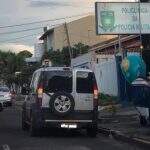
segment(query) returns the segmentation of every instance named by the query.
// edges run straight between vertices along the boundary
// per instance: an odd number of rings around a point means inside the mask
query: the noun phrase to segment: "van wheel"
[[[75,105],[74,100],[71,94],[64,92],[58,92],[54,94],[51,98],[50,103],[50,107],[53,113],[60,117],[65,116],[69,114],[73,111],[74,111],[74,107]]]
[[[94,138],[95,137],[96,137],[98,132],[97,127],[95,124],[94,126],[88,127],[87,128],[87,135]]]
[[[148,123],[145,117],[144,116],[140,116],[140,122],[141,126],[145,127],[145,125],[146,127]]]
[[[22,111],[22,130],[26,131],[27,130],[29,129],[29,126],[26,122],[25,111]]]
[[[34,137],[39,135],[39,132],[38,127],[36,123],[36,117],[33,115],[31,115],[30,129],[30,136]]]

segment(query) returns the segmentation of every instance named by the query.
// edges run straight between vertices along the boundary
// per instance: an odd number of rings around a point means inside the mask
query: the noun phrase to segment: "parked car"
[[[4,86],[1,86],[0,89],[0,103],[1,103],[5,106],[12,106],[12,102],[11,95],[9,88]]]
[[[94,137],[97,135],[97,127],[98,105],[98,90],[94,73],[90,70],[86,69],[75,69],[59,67],[45,67],[47,68],[42,68],[34,72],[30,86],[30,88],[24,89],[22,93],[27,95],[24,102],[23,106],[22,115],[22,129],[25,130],[30,129],[31,136],[35,136],[39,134],[40,129],[46,126],[49,127],[56,128],[79,129],[86,129],[89,136]]]

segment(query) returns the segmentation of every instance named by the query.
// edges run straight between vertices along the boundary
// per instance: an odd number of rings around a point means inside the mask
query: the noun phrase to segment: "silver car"
[[[97,133],[97,125],[98,103],[98,90],[96,82],[94,73],[90,70],[86,69],[75,69],[59,67],[45,67],[47,68],[42,68],[34,72],[30,86],[30,88],[26,89],[22,89],[22,93],[27,95],[23,105],[22,116],[22,126],[23,130],[29,129],[32,136],[38,134],[41,128],[43,128],[46,126],[53,128],[80,129],[86,129],[88,134],[93,137],[95,137]]]
[[[11,106],[12,104],[11,94],[9,88],[4,86],[0,86],[0,103],[4,105],[2,106]]]

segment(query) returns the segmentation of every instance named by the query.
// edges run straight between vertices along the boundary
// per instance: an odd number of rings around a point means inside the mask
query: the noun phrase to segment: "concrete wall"
[[[101,93],[115,96],[118,96],[118,85],[117,72],[116,61],[114,56],[111,57],[113,58],[109,58],[105,59],[99,61],[99,63],[95,63],[94,66],[94,70],[96,77],[99,89]]]
[[[92,57],[91,53],[86,53],[88,54],[85,54],[76,58],[72,59],[71,62],[71,66],[76,67],[86,67],[91,68]]]
[[[74,59],[72,59],[71,64],[72,67],[82,67],[87,68],[87,67],[93,70],[95,74],[99,90],[101,93],[116,96],[118,96],[118,89],[117,74],[117,70],[115,57],[112,55],[96,55],[94,58],[91,53],[89,53],[78,57]]]
[[[73,21],[69,23],[67,23],[68,30],[71,46],[73,46],[73,45],[81,42],[82,43],[86,45],[87,45],[91,46],[96,44],[107,40],[112,38],[114,36],[104,35],[98,36],[96,35],[95,20],[95,16],[89,16]],[[65,46],[67,46],[67,39],[66,35],[65,26],[64,25],[60,25],[60,26],[54,28],[54,48],[55,50],[60,49],[60,50]]]

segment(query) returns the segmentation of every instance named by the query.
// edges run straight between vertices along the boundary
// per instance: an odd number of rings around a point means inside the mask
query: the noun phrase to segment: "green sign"
[[[146,3],[128,2],[129,3],[125,2],[126,3],[120,2],[97,2],[96,5],[96,16],[97,34],[140,34],[138,33],[146,34],[150,34],[150,3]]]
[[[101,24],[102,24],[101,28],[105,31],[112,31],[114,27],[115,20],[114,13],[113,11],[102,11],[100,12],[101,20]]]

